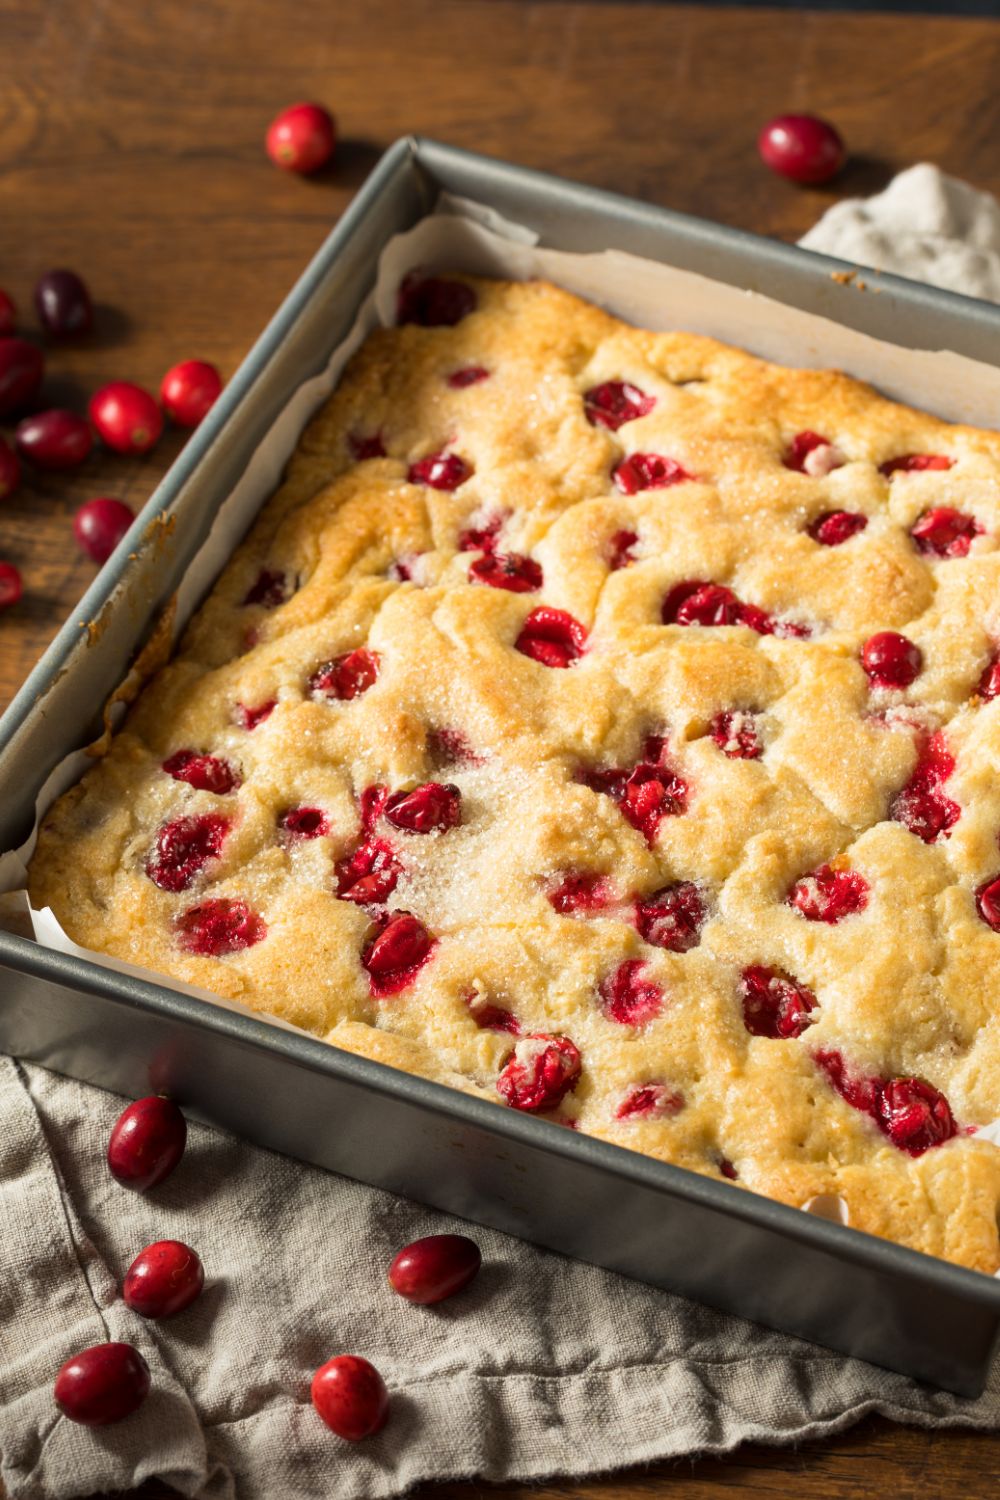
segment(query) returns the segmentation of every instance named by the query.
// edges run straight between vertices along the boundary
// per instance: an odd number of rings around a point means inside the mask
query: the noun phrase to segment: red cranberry
[[[20,571],[12,564],[5,561],[0,561],[0,612],[13,606],[22,598],[23,586]]]
[[[822,514],[808,526],[808,534],[816,542],[825,546],[839,546],[865,529],[868,523],[868,517],[862,514],[843,511],[829,511]]]
[[[897,472],[944,471],[953,467],[956,461],[943,455],[927,454],[907,454],[890,459],[879,466],[879,472],[888,478]]]
[[[368,839],[351,854],[338,861],[335,867],[338,897],[363,906],[383,903],[395,889],[403,869],[389,845],[382,840]]]
[[[727,757],[741,759],[758,759],[763,749],[758,733],[754,715],[741,710],[721,711],[714,717],[710,726],[710,735],[714,742]]]
[[[348,444],[353,458],[358,462],[385,457],[386,451],[381,434],[376,433],[371,435],[351,434],[348,438]]]
[[[19,338],[6,337],[0,339],[0,417],[6,417],[27,405],[35,396],[41,383],[44,369],[44,359],[41,351],[37,346]]]
[[[859,872],[847,869],[835,869],[826,864],[798,881],[792,888],[787,898],[788,904],[793,906],[808,920],[834,924],[865,909],[867,905],[869,885]]]
[[[653,453],[636,453],[623,460],[614,467],[612,475],[616,487],[627,496],[642,491],[664,488],[693,478],[675,459]]]
[[[829,439],[812,431],[806,430],[798,433],[792,439],[782,458],[783,465],[790,470],[807,474],[811,477],[821,477],[844,464],[845,458]]]
[[[311,1386],[312,1404],[323,1422],[337,1435],[349,1441],[359,1441],[376,1433],[384,1427],[389,1411],[389,1395],[382,1377],[368,1361],[358,1356],[341,1355],[329,1360],[316,1371]]]
[[[773,118],[764,125],[758,137],[758,150],[765,164],[775,172],[799,184],[818,185],[826,183],[840,171],[846,159],[846,152],[843,140],[833,125],[819,117],[803,114],[788,114]]]
[[[816,1008],[816,999],[812,991],[779,969],[754,964],[743,969],[740,984],[744,1025],[751,1035],[773,1039],[798,1038],[811,1023],[810,1012]]]
[[[601,874],[570,871],[566,873],[555,888],[548,893],[548,898],[554,910],[561,914],[569,915],[577,912],[590,913],[604,909],[612,898],[608,879]]]
[[[368,971],[371,993],[378,998],[390,996],[409,986],[434,949],[435,941],[421,922],[409,912],[399,911],[385,914],[376,922],[376,934],[362,951],[361,964]]]
[[[235,706],[234,715],[236,723],[247,732],[251,732],[270,717],[277,705],[277,699],[270,699],[258,705],[250,706],[238,702]]]
[[[266,149],[271,160],[282,169],[300,174],[310,174],[325,165],[333,156],[336,144],[335,120],[329,111],[319,104],[305,102],[295,104],[281,111],[270,124],[266,136]]]
[[[287,598],[287,579],[284,573],[263,569],[241,602],[245,606],[259,606],[270,609],[280,606]]]
[[[516,554],[487,553],[470,564],[468,577],[470,582],[479,583],[515,593],[531,592],[541,588],[543,583],[543,572],[541,566],[530,558]]]
[[[834,1048],[817,1050],[813,1055],[814,1060],[824,1073],[832,1087],[851,1106],[874,1117],[877,1099],[876,1090],[877,1080],[867,1079],[848,1070],[842,1054]]]
[[[61,409],[51,409],[25,418],[19,423],[16,432],[16,444],[19,455],[41,469],[56,471],[72,469],[83,463],[90,453],[93,443],[91,430],[86,420],[72,411]]]
[[[44,274],[37,282],[34,291],[34,298],[37,314],[44,330],[51,336],[58,339],[77,337],[89,331],[93,322],[93,311],[90,295],[86,284],[75,272],[65,269],[57,269]]]
[[[466,1005],[472,1018],[479,1028],[507,1034],[520,1035],[522,1030],[521,1023],[513,1013],[486,1001],[474,990],[466,998]]]
[[[393,794],[385,801],[383,809],[386,819],[398,829],[411,833],[424,834],[457,826],[461,820],[461,793],[455,785],[430,782],[419,786],[408,792],[401,791]]]
[[[662,607],[661,616],[663,623],[687,626],[716,626],[743,625],[760,634],[774,633],[774,622],[767,612],[757,606],[743,603],[732,590],[724,586],[696,580],[689,580],[674,586],[668,593]]]
[[[884,1082],[878,1089],[876,1122],[897,1148],[915,1157],[953,1137],[957,1132],[957,1127],[947,1100],[938,1090],[921,1078],[901,1077]]]
[[[375,684],[380,666],[380,658],[378,654],[365,648],[358,648],[320,666],[309,680],[309,691],[314,694],[321,694],[329,698],[344,701],[352,700],[366,692]]]
[[[440,491],[449,492],[458,488],[473,474],[473,468],[462,457],[454,453],[439,452],[425,457],[410,465],[407,476],[409,482],[430,487]]]
[[[92,396],[88,408],[90,419],[103,443],[115,452],[134,456],[146,454],[154,447],[162,432],[163,420],[159,406],[151,395],[142,388],[129,382],[117,381],[104,386]]]
[[[135,520],[133,512],[123,501],[109,497],[100,497],[83,504],[76,512],[73,523],[74,536],[82,549],[96,564],[103,564],[116,548]]]
[[[220,857],[230,825],[229,820],[217,814],[203,814],[178,818],[164,825],[158,833],[153,852],[145,867],[147,876],[161,889],[174,893],[187,889],[195,880],[209,861]]]
[[[991,701],[1000,694],[1000,656],[995,656],[987,665],[978,682],[976,691],[978,696],[985,701]]]
[[[388,1274],[390,1285],[402,1298],[419,1305],[436,1304],[463,1290],[478,1274],[481,1264],[481,1253],[475,1242],[466,1236],[454,1234],[440,1234],[425,1237],[408,1244],[393,1259]]]
[[[578,1049],[568,1037],[542,1033],[533,1033],[519,1039],[511,1057],[497,1078],[497,1090],[508,1106],[525,1112],[536,1113],[554,1109],[575,1086],[581,1074],[582,1060]]]
[[[455,371],[447,377],[447,385],[453,389],[463,389],[489,378],[490,372],[483,366],[470,366]]]
[[[920,649],[906,637],[896,632],[887,631],[874,634],[865,642],[861,657],[862,665],[873,688],[904,689],[912,684],[922,670],[923,658]]]
[[[372,833],[391,794],[385,786],[373,785],[362,789],[359,800],[359,807],[361,826],[365,832]]]
[[[144,1318],[157,1319],[172,1317],[186,1309],[200,1294],[204,1285],[204,1273],[201,1261],[196,1252],[182,1242],[175,1240],[162,1240],[147,1246],[134,1260],[126,1273],[122,1291],[123,1299],[129,1308]]]
[[[543,606],[532,611],[527,617],[515,642],[515,649],[535,661],[552,668],[567,668],[582,656],[588,635],[582,624],[565,611]]]
[[[982,533],[983,529],[973,517],[950,507],[937,507],[923,513],[911,529],[910,534],[921,553],[942,558],[959,558],[967,555],[974,537]]]
[[[158,1094],[137,1100],[126,1108],[113,1127],[109,1140],[107,1155],[108,1166],[113,1176],[122,1186],[141,1192],[156,1186],[171,1174],[179,1162],[185,1149],[187,1130],[183,1114],[175,1103]]]
[[[661,1084],[650,1083],[633,1087],[628,1091],[616,1110],[615,1118],[620,1120],[642,1118],[662,1119],[674,1116],[685,1106],[683,1095],[667,1088]]]
[[[599,991],[603,1012],[607,1018],[621,1025],[641,1026],[659,1014],[663,1004],[663,991],[654,981],[641,978],[646,965],[641,959],[625,960],[601,982]]]
[[[610,539],[609,560],[608,565],[610,571],[616,571],[628,566],[636,560],[633,550],[639,539],[636,532],[626,529],[614,533]]]
[[[19,463],[14,453],[0,436],[0,501],[6,499],[16,491],[20,484],[21,472]]]
[[[190,953],[202,956],[223,956],[244,950],[263,941],[267,934],[266,923],[244,901],[230,898],[214,898],[186,911],[174,921],[180,947]]]
[[[303,806],[287,810],[280,818],[279,825],[283,832],[291,839],[311,840],[329,834],[329,822],[326,814],[320,808]]]
[[[201,754],[189,749],[183,749],[176,752],[162,763],[162,770],[175,779],[186,783],[197,789],[224,795],[237,789],[241,784],[241,778],[229,763],[222,758]]]
[[[723,1156],[718,1159],[718,1168],[721,1175],[726,1179],[730,1181],[734,1181],[738,1180],[738,1173],[733,1163],[729,1158]]]
[[[681,882],[663,888],[651,896],[637,899],[635,907],[635,923],[640,936],[649,944],[679,953],[689,951],[699,943],[701,929],[706,917],[704,901],[696,885],[691,882]]]
[[[481,527],[464,529],[459,536],[456,550],[463,551],[481,550],[487,553],[495,551],[496,540],[505,520],[504,516],[499,514],[492,517]]]
[[[13,333],[16,322],[16,312],[15,305],[11,297],[0,288],[0,337],[7,337]]]
[[[981,919],[995,931],[1000,932],[1000,876],[993,876],[976,890],[975,901],[977,911]]]
[[[427,735],[427,751],[434,765],[440,768],[461,765],[481,765],[484,759],[476,754],[467,738],[461,731],[451,728],[431,728]]]
[[[54,1399],[61,1412],[71,1421],[87,1426],[109,1425],[128,1417],[142,1405],[150,1389],[150,1372],[142,1355],[132,1345],[121,1342],[108,1342],[87,1348],[69,1359],[61,1367],[54,1382]]]
[[[462,282],[433,277],[422,278],[416,273],[409,273],[399,288],[397,303],[397,322],[401,325],[410,323],[425,327],[454,326],[476,308],[478,299],[473,288]]]
[[[615,432],[624,424],[649,414],[656,406],[656,398],[648,395],[631,383],[618,381],[609,381],[585,391],[583,399],[586,418],[591,425],[600,426]]]
[[[619,806],[627,821],[644,835],[648,843],[653,844],[662,817],[682,815],[687,809],[688,787],[682,778],[666,767],[640,762],[626,779]]]
[[[941,837],[947,838],[961,811],[960,806],[944,794],[943,784],[954,771],[956,761],[938,734],[933,738],[907,783],[890,803],[889,818],[901,823],[928,845]]]
[[[222,390],[222,380],[216,367],[210,363],[198,360],[187,360],[171,368],[163,378],[160,389],[160,401],[168,416],[178,427],[191,428],[198,426],[215,402]]]

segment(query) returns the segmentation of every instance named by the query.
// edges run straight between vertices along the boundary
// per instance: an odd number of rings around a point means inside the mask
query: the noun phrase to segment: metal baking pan
[[[981,1391],[1000,1325],[1000,1282],[593,1138],[584,1137],[176,991],[0,931],[0,1049],[127,1095],[167,1090],[197,1115],[281,1151],[963,1394]],[[325,364],[373,283],[378,254],[389,237],[418,223],[442,190],[479,200],[537,231],[546,245],[576,251],[615,247],[757,291],[907,347],[948,348],[987,362],[1000,362],[1000,308],[866,270],[865,279],[882,294],[862,296],[839,275],[850,267],[812,253],[423,140],[403,139],[390,148],[155,493],[144,512],[0,721],[0,850],[16,846],[28,834],[34,797],[53,765],[100,732],[100,707],[118,684],[204,539],[213,516],[294,387]]]

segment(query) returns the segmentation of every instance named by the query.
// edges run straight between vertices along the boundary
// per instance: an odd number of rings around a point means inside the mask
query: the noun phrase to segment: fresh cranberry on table
[[[57,1406],[68,1419],[85,1426],[102,1426],[117,1422],[129,1416],[142,1405],[150,1389],[150,1372],[142,1355],[130,1343],[106,1342],[83,1350],[66,1361],[56,1376],[53,1393]]]
[[[152,1095],[135,1101],[121,1114],[110,1134],[107,1156],[110,1172],[122,1186],[141,1192],[158,1185],[170,1175],[179,1162],[185,1149],[187,1129],[183,1114],[174,1102],[160,1095]]]
[[[36,283],[34,294],[36,310],[43,329],[54,338],[61,339],[77,337],[89,331],[93,321],[93,309],[88,289],[79,275],[69,269],[55,269],[44,274]]]
[[[163,378],[160,389],[161,404],[172,421],[180,427],[193,428],[200,423],[217,399],[222,389],[222,379],[214,365],[200,360],[186,360],[172,367]]]
[[[73,523],[74,535],[82,550],[96,563],[103,564],[115,549],[134,521],[134,513],[123,501],[109,497],[99,497],[83,504],[76,512]]]
[[[333,156],[336,144],[336,130],[334,118],[324,107],[315,103],[303,102],[292,105],[280,112],[270,124],[266,137],[266,149],[271,160],[282,169],[300,174],[309,174],[324,166]]]
[[[93,436],[87,420],[72,411],[58,408],[40,412],[24,418],[18,425],[16,431],[16,444],[19,455],[41,470],[61,471],[77,467],[87,459],[93,446]]]
[[[763,160],[773,171],[799,184],[820,185],[832,179],[842,168],[846,159],[846,151],[843,140],[833,125],[819,117],[803,114],[788,114],[775,117],[765,124],[758,137],[758,150]]]
[[[5,561],[0,561],[0,612],[16,604],[22,596],[23,588],[20,572],[13,564]]]
[[[16,321],[16,311],[14,302],[6,292],[0,289],[0,337],[5,337],[13,333]]]
[[[20,465],[15,454],[4,440],[0,437],[0,500],[6,499],[16,491],[20,483],[21,474]]]
[[[0,340],[0,417],[9,416],[25,406],[33,399],[41,383],[44,370],[44,358],[42,352],[37,346],[19,338],[3,336]]]
[[[200,1294],[204,1285],[204,1271],[200,1258],[193,1249],[178,1240],[162,1240],[147,1246],[133,1261],[126,1274],[122,1290],[123,1299],[129,1308],[144,1318],[157,1319],[172,1317],[190,1306]]]
[[[476,1277],[481,1265],[481,1253],[475,1242],[466,1236],[455,1234],[439,1234],[420,1238],[401,1249],[390,1264],[388,1277],[393,1290],[412,1303],[426,1305],[438,1303],[464,1289]]]
[[[316,1371],[311,1386],[312,1404],[323,1422],[337,1435],[350,1441],[358,1441],[375,1434],[386,1424],[389,1408],[389,1395],[381,1375],[368,1361],[359,1356],[341,1355],[329,1360]]]
[[[119,453],[129,455],[142,455],[150,451],[159,439],[163,428],[163,417],[157,402],[146,390],[130,382],[116,381],[101,388],[91,399],[88,407],[90,419],[106,446]]]

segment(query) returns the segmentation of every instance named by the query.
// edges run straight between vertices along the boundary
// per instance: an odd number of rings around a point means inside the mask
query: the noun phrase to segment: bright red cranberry
[[[488,1002],[474,990],[466,998],[466,1005],[472,1018],[479,1028],[507,1034],[520,1035],[523,1027],[516,1015],[509,1011]]]
[[[950,507],[937,507],[923,513],[911,529],[910,534],[921,553],[942,558],[959,558],[967,555],[974,537],[982,533],[983,529],[973,517]]]
[[[613,534],[610,540],[608,567],[610,571],[616,571],[631,565],[636,559],[633,550],[639,539],[636,532],[626,529],[622,529]]]
[[[272,162],[284,170],[305,175],[316,171],[328,163],[334,154],[336,143],[336,130],[334,118],[322,105],[302,101],[284,109],[272,121],[266,133],[266,151]]]
[[[351,434],[348,438],[348,444],[353,457],[358,462],[386,457],[386,451],[381,433],[376,433],[371,435]]]
[[[329,834],[329,821],[326,814],[320,808],[303,806],[287,810],[280,818],[279,825],[282,830],[289,838],[297,840],[311,840]]]
[[[813,477],[822,477],[845,463],[844,456],[827,437],[805,429],[794,436],[782,458],[783,465],[792,471],[805,473]]]
[[[583,397],[585,414],[589,424],[616,431],[624,424],[649,414],[656,406],[656,398],[648,395],[631,383],[618,381],[609,381],[587,390]]]
[[[751,1035],[773,1039],[798,1038],[811,1023],[810,1014],[816,1007],[816,999],[812,991],[779,969],[758,965],[743,968],[740,984],[744,1025]]]
[[[362,951],[361,964],[368,971],[371,994],[377,998],[390,996],[409,986],[434,949],[435,941],[421,922],[409,912],[399,911],[385,914],[376,922],[376,934]]]
[[[471,564],[469,570],[469,581],[516,593],[531,592],[541,588],[543,583],[543,572],[541,566],[531,558],[516,554],[486,553]]]
[[[369,690],[374,684],[379,673],[380,659],[378,654],[365,648],[358,648],[320,666],[310,679],[308,685],[310,693],[323,695],[329,698],[344,701],[353,700]]]
[[[995,931],[1000,932],[1000,876],[993,876],[976,890],[975,901],[977,911],[981,919]]]
[[[311,1386],[312,1404],[323,1422],[338,1436],[349,1441],[359,1441],[375,1434],[384,1427],[389,1413],[389,1395],[382,1377],[368,1361],[358,1356],[341,1355],[329,1360],[316,1371]]]
[[[176,752],[162,763],[162,770],[175,779],[186,783],[197,789],[225,795],[241,786],[241,778],[231,765],[222,758],[201,754],[189,749],[183,749]]]
[[[885,631],[873,635],[865,642],[861,656],[862,665],[873,688],[904,689],[912,684],[922,669],[923,657],[919,648],[905,636],[895,632]]]
[[[383,806],[384,817],[396,828],[411,833],[424,834],[457,826],[461,821],[461,793],[455,785],[429,782],[407,792],[401,791],[390,795]]]
[[[223,956],[244,950],[263,941],[267,934],[266,923],[242,900],[226,898],[214,898],[186,911],[175,920],[175,928],[181,948],[190,953],[202,956]]]
[[[861,532],[867,527],[868,517],[862,514],[843,511],[829,511],[823,513],[812,522],[807,529],[810,537],[822,546],[839,546]]]
[[[684,626],[713,626],[744,625],[760,634],[771,634],[775,624],[768,613],[756,606],[744,604],[729,587],[704,581],[688,580],[673,587],[668,593],[662,606],[661,617],[664,624],[676,624]]]
[[[985,701],[991,701],[1000,694],[1000,656],[994,656],[985,668],[977,685],[976,691],[978,696]]]
[[[575,1086],[581,1074],[582,1061],[579,1050],[567,1036],[540,1033],[533,1033],[519,1039],[511,1057],[499,1075],[496,1084],[497,1090],[508,1106],[525,1112],[536,1113],[554,1109]]]
[[[19,487],[21,475],[20,465],[14,453],[4,440],[0,436],[0,501],[10,497]]]
[[[892,458],[879,466],[879,472],[888,478],[897,472],[944,471],[954,466],[956,460],[942,455],[926,454],[908,454]]]
[[[454,1234],[440,1234],[419,1239],[407,1245],[394,1258],[389,1268],[388,1277],[393,1290],[408,1301],[420,1305],[431,1305],[441,1302],[463,1290],[478,1274],[481,1264],[481,1253],[475,1242],[466,1236]]]
[[[478,299],[473,288],[462,282],[433,277],[423,278],[417,273],[410,273],[400,285],[397,301],[397,323],[401,325],[410,323],[425,327],[453,326],[476,309]]]
[[[220,857],[230,825],[229,820],[217,814],[203,814],[178,818],[164,825],[158,833],[152,854],[145,867],[147,876],[161,889],[174,893],[187,889],[195,880],[209,861]]]
[[[834,869],[829,864],[820,867],[794,884],[787,898],[788,904],[793,906],[808,920],[834,924],[865,909],[867,905],[869,885],[859,872],[848,869]]]
[[[610,884],[606,876],[596,873],[571,871],[564,874],[557,886],[548,893],[548,898],[554,910],[561,914],[592,913],[606,908],[612,898]]]
[[[13,333],[16,323],[16,309],[12,298],[0,288],[0,337],[7,337]]]
[[[641,1026],[659,1014],[663,1004],[663,991],[657,983],[642,977],[646,964],[641,959],[625,960],[602,981],[599,990],[603,1012],[607,1018],[621,1025]]]
[[[813,1055],[814,1060],[824,1073],[833,1088],[852,1107],[875,1117],[877,1098],[877,1080],[869,1079],[848,1070],[842,1054],[835,1049],[818,1049]]]
[[[85,461],[93,446],[92,432],[86,420],[72,411],[61,409],[51,409],[23,418],[16,430],[16,446],[20,456],[41,470],[60,471],[75,468]]]
[[[626,779],[620,803],[621,810],[627,821],[645,836],[648,843],[652,844],[662,817],[682,815],[687,808],[688,787],[681,777],[666,767],[640,762]]]
[[[381,816],[386,803],[391,795],[387,787],[376,785],[372,785],[363,789],[359,798],[359,810],[362,829],[367,833],[372,833],[378,820]]]
[[[160,401],[171,421],[182,428],[194,428],[200,423],[214,404],[222,390],[222,381],[216,366],[202,360],[186,360],[172,367],[163,378],[160,389]]]
[[[706,914],[704,900],[697,886],[690,882],[680,882],[663,888],[650,896],[635,900],[635,923],[640,936],[649,944],[675,952],[686,952],[697,946]]]
[[[447,377],[447,385],[453,389],[463,389],[489,378],[490,371],[481,366],[469,366],[455,371]]]
[[[685,1103],[683,1095],[660,1084],[651,1083],[635,1086],[628,1091],[616,1110],[615,1118],[620,1120],[642,1118],[658,1119],[669,1118],[680,1112]]]
[[[764,163],[776,173],[802,185],[821,185],[832,179],[842,168],[846,159],[846,151],[842,138],[832,124],[816,116],[804,114],[787,114],[772,118],[763,127],[758,137],[758,151]]]
[[[140,1316],[150,1319],[169,1318],[183,1311],[196,1300],[204,1287],[204,1273],[201,1260],[193,1249],[178,1240],[162,1240],[147,1246],[133,1261],[125,1276],[122,1293],[126,1305]]]
[[[611,473],[617,488],[627,496],[643,491],[665,488],[693,478],[675,459],[653,453],[635,453],[618,463]]]
[[[61,1367],[54,1382],[54,1399],[61,1412],[71,1421],[86,1426],[104,1426],[123,1420],[139,1409],[148,1394],[151,1382],[149,1369],[142,1355],[129,1343],[107,1342],[83,1350],[69,1359]]]
[[[727,757],[739,759],[758,759],[762,753],[763,748],[757,729],[756,720],[753,714],[740,710],[718,712],[710,724],[710,735],[714,742]]]
[[[258,705],[250,706],[239,703],[235,705],[234,714],[235,722],[247,732],[251,732],[270,717],[277,705],[277,699],[269,699]]]
[[[90,419],[99,436],[106,446],[118,453],[135,456],[146,454],[154,447],[162,432],[163,418],[157,402],[146,390],[130,382],[118,381],[104,386],[91,397],[88,409]]]
[[[100,565],[106,561],[130,528],[134,520],[134,513],[123,501],[109,497],[99,497],[81,505],[74,516],[73,527],[75,537],[82,550],[96,563]]]
[[[46,333],[57,339],[74,338],[90,331],[93,321],[93,308],[88,288],[79,275],[69,269],[55,269],[40,277],[34,289],[34,301],[39,320]]]
[[[515,642],[515,649],[535,661],[552,668],[567,668],[582,656],[587,641],[587,632],[580,622],[565,611],[543,606],[532,611],[527,617]]]
[[[882,1084],[878,1090],[877,1123],[897,1148],[915,1157],[953,1137],[958,1130],[947,1099],[935,1088],[924,1080],[916,1077],[893,1078]]]
[[[425,457],[410,465],[407,476],[410,483],[428,486],[437,490],[447,492],[453,491],[462,485],[473,473],[472,466],[456,453],[439,452]]]
[[[459,534],[457,550],[462,551],[482,550],[487,553],[495,551],[496,541],[505,519],[505,515],[497,514],[480,526],[466,529]]]
[[[338,861],[335,867],[338,897],[362,905],[373,905],[383,903],[395,889],[403,869],[389,845],[382,840],[367,839],[351,854]]]
[[[44,370],[44,359],[41,351],[37,346],[19,338],[6,337],[0,339],[0,417],[9,416],[25,406],[34,398],[40,386]]]
[[[18,569],[11,563],[4,561],[0,561],[0,612],[13,606],[22,598],[23,587],[21,575]]]
[[[124,1110],[113,1127],[109,1140],[107,1155],[109,1169],[118,1183],[137,1192],[144,1192],[164,1181],[178,1165],[185,1149],[187,1130],[185,1118],[175,1102],[158,1095],[152,1095],[135,1101]]]
[[[246,606],[259,606],[270,609],[280,606],[288,596],[288,585],[285,573],[263,569],[241,602]]]
[[[907,783],[889,804],[889,818],[901,823],[927,844],[948,837],[961,812],[960,806],[945,794],[943,785],[954,771],[955,761],[940,735],[935,735]]]

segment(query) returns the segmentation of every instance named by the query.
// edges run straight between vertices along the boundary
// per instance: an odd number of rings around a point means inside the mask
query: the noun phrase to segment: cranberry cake
[[[908,410],[842,374],[780,368],[701,336],[640,331],[548,284],[411,278],[400,291],[398,326],[373,333],[305,432],[285,480],[103,758],[49,812],[31,868],[30,891],[78,943],[266,1011],[347,1049],[786,1202],[833,1212],[862,1229],[990,1273],[999,1267],[1000,1150],[977,1134],[1000,1110],[1000,437]]]

